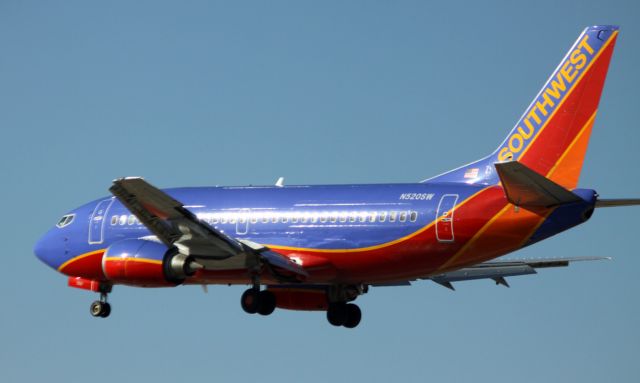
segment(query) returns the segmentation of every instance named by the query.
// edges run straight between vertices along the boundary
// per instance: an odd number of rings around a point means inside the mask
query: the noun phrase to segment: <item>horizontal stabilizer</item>
[[[511,203],[517,206],[528,207],[551,207],[564,204],[582,201],[580,197],[549,179],[539,174],[517,161],[510,161],[512,162],[498,163],[495,165],[507,198]]]
[[[640,205],[640,199],[598,199],[596,202],[595,207],[599,208],[600,207],[610,207],[629,206]]]
[[[453,282],[482,279],[491,279],[499,285],[510,287],[505,278],[509,277],[525,275],[536,274],[536,269],[556,267],[567,267],[571,262],[582,261],[607,260],[612,259],[607,257],[567,257],[563,258],[522,259],[489,261],[457,270],[441,274],[428,277],[421,279],[429,279],[454,291]]]

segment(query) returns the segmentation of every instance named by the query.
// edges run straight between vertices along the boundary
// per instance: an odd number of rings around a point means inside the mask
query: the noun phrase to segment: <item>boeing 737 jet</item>
[[[406,285],[419,280],[431,280],[453,290],[453,282],[486,278],[508,287],[505,278],[536,273],[537,268],[565,266],[574,261],[600,258],[563,258],[528,260],[505,260],[496,258],[543,240],[589,220],[595,208],[640,204],[640,199],[601,199],[593,189],[576,188],[618,32],[617,26],[591,26],[583,31],[503,142],[489,156],[421,182],[401,184],[380,184],[284,186],[281,179],[275,186],[156,188],[141,178],[128,177],[115,180],[109,190],[112,195],[88,203],[64,215],[35,245],[34,254],[49,266],[68,277],[68,285],[99,293],[100,298],[91,304],[90,313],[96,317],[108,317],[112,309],[106,299],[114,286],[167,287],[182,285],[235,284],[251,286],[241,296],[241,307],[249,314],[271,315],[275,308],[324,311],[330,324],[354,329],[361,321],[361,309],[353,302],[372,286]]]

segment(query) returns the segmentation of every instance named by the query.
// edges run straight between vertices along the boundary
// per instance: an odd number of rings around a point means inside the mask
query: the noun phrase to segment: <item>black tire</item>
[[[243,309],[246,313],[253,314],[257,313],[260,306],[260,299],[259,291],[252,288],[247,290],[242,294],[241,299],[241,305]]]
[[[111,312],[111,308],[110,304],[105,302],[104,304],[103,302],[102,313],[101,311],[100,317],[105,318],[109,316]]]
[[[276,297],[272,291],[264,290],[259,293],[259,304],[258,313],[265,316],[270,315],[275,310],[276,306]]]
[[[103,302],[99,301],[94,301],[90,306],[90,314],[94,317],[100,317],[102,312],[104,311],[103,304],[104,306]]]
[[[344,303],[331,303],[327,311],[327,321],[334,326],[343,326],[347,320],[347,316],[348,314],[347,309],[347,305]]]
[[[347,328],[353,328],[357,327],[361,320],[362,315],[359,306],[352,304],[347,304],[346,307],[347,314],[347,318],[343,325]]]

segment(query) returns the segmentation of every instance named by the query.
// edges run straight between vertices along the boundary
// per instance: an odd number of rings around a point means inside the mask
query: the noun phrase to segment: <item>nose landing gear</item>
[[[111,290],[111,286],[100,288],[100,299],[93,302],[90,306],[90,314],[94,317],[98,317],[105,318],[109,316],[111,312],[111,305],[107,301],[108,294]]]

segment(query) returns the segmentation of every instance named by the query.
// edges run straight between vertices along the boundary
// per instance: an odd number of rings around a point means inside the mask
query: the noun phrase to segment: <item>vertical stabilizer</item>
[[[558,66],[500,146],[490,155],[480,160],[427,180],[423,182],[462,182],[472,184],[497,184],[499,180],[494,164],[499,162],[518,161],[529,168],[568,189],[576,188],[601,94],[618,32],[618,26],[593,26],[585,29],[568,51]]]

